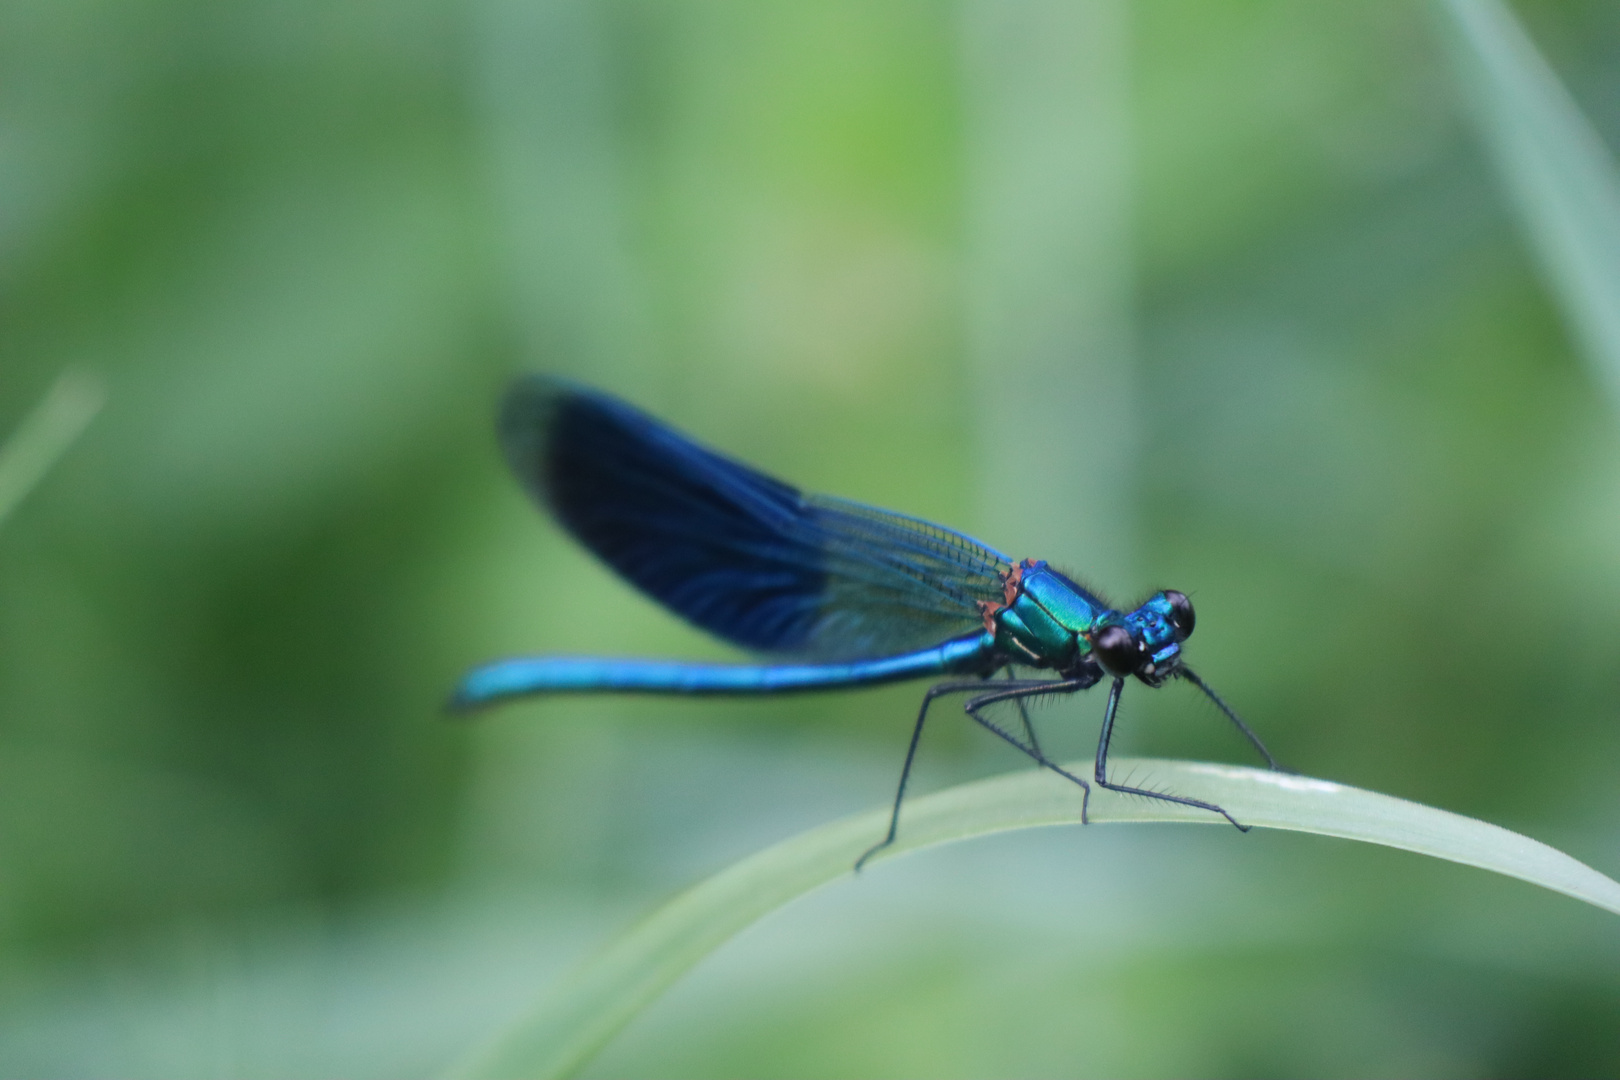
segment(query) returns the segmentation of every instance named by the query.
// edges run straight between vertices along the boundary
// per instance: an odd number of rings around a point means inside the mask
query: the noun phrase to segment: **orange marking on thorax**
[[[976,601],[987,630],[993,633],[997,631],[995,616],[1001,611],[1011,607],[1022,593],[1022,579],[1025,568],[1034,568],[1036,560],[1025,559],[1014,563],[1010,569],[1000,574],[1004,592],[1004,602]]]
[[[1015,602],[1022,591],[1022,580],[1024,569],[1034,566],[1034,560],[1026,559],[1014,564],[1011,569],[1001,575],[1004,589],[1005,605],[1010,606]]]
[[[979,600],[975,602],[983,619],[986,630],[993,635],[997,632],[996,616],[1000,611],[1005,610],[1007,605],[988,601]]]

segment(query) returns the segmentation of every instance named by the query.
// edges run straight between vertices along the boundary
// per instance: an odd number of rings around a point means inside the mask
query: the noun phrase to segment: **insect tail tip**
[[[441,704],[440,713],[443,719],[454,722],[470,720],[488,704],[487,700],[479,698],[471,694],[463,687],[459,687]]]

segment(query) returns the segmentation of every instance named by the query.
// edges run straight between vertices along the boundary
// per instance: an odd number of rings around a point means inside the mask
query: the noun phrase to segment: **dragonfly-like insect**
[[[1079,785],[1085,822],[1090,786],[1043,752],[1025,705],[1030,699],[1079,692],[1111,678],[1092,776],[1098,787],[1206,810],[1247,831],[1229,812],[1214,803],[1109,780],[1108,755],[1122,691],[1131,676],[1151,688],[1179,678],[1200,689],[1276,769],[1278,764],[1252,730],[1182,659],[1182,646],[1195,628],[1194,608],[1184,593],[1166,589],[1124,612],[1041,560],[1011,558],[962,533],[923,520],[834,497],[809,494],[705,447],[617,398],[573,382],[538,374],[521,377],[507,390],[499,416],[499,442],[515,475],[572,536],[637,588],[701,629],[745,649],[772,657],[770,663],[726,664],[633,658],[545,656],[501,659],[470,670],[455,692],[451,707],[464,711],[528,695],[601,692],[690,695],[764,695],[852,688],[920,678],[942,678],[924,694],[904,760],[886,835],[862,856],[855,868],[895,841],[908,780],[931,703],[945,695],[964,695],[967,716],[1038,763]],[[1000,703],[1014,703],[1020,723],[1016,731],[985,711]],[[1015,677],[1017,668],[1051,673],[1047,678]]]

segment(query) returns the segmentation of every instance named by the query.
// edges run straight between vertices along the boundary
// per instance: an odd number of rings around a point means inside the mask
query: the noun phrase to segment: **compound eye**
[[[1195,623],[1195,614],[1190,601],[1185,594],[1174,590],[1165,590],[1163,594],[1171,609],[1168,619],[1179,635],[1179,640],[1184,640],[1189,637],[1193,631]]]
[[[1131,634],[1123,626],[1113,625],[1100,630],[1092,640],[1092,648],[1103,667],[1111,674],[1118,676],[1130,675],[1137,667],[1138,653],[1137,645]]]

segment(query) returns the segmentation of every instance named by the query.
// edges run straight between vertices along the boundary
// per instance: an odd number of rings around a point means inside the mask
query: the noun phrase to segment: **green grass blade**
[[[23,421],[0,450],[0,524],[4,521],[80,434],[103,404],[105,393],[100,380],[83,372],[68,371],[59,376],[45,397]]]
[[[1620,176],[1614,158],[1511,12],[1500,0],[1439,0],[1444,32],[1456,61],[1466,96],[1558,302],[1576,336],[1615,401],[1620,404]]]
[[[854,861],[886,828],[887,809],[839,821],[796,836],[735,864],[669,902],[563,980],[534,1011],[455,1072],[461,1078],[555,1077],[571,1074],[631,1018],[696,963],[755,920],[800,895],[850,873]],[[1620,913],[1620,884],[1550,847],[1494,825],[1392,797],[1315,779],[1232,766],[1122,758],[1112,764],[1116,773],[1225,806],[1244,823],[1378,843],[1503,873]],[[907,851],[1004,830],[1080,822],[1078,790],[1050,773],[1027,771],[964,785],[907,803],[898,842],[864,872],[881,873],[880,862]],[[1225,825],[1207,812],[1094,790],[1090,814],[1093,822],[1188,822]],[[1090,763],[1070,767],[1083,773]]]
[[[1132,583],[1133,530],[1139,507],[1135,482],[1142,458],[1133,334],[1134,240],[1131,176],[1131,5],[1124,0],[1054,3],[1049,0],[967,0],[958,6],[963,150],[964,297],[976,440],[972,459],[979,495],[979,524],[994,523],[999,542],[1010,550],[1041,552],[1046,559],[1084,563],[1093,580]],[[1039,460],[1042,486],[1063,496],[1031,501],[1005,478],[1022,475]]]

